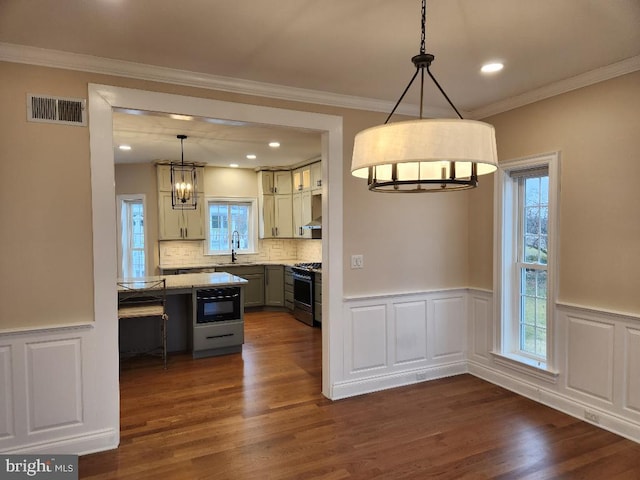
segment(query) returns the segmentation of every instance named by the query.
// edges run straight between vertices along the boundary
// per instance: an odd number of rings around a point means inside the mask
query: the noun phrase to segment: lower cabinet
[[[284,269],[282,265],[267,265],[264,267],[265,271],[265,306],[285,306],[284,291]]]
[[[253,307],[265,305],[265,278],[264,267],[261,265],[252,265],[250,266],[233,266],[220,269],[237,276],[245,279],[249,282],[245,286],[244,307]]]
[[[194,326],[193,333],[193,356],[196,358],[206,356],[223,354],[241,350],[241,347],[244,342],[244,323],[241,319],[237,321],[221,322],[219,323]]]
[[[294,305],[294,296],[293,283],[292,268],[291,266],[284,266],[284,296],[285,306],[289,311],[293,311]]]

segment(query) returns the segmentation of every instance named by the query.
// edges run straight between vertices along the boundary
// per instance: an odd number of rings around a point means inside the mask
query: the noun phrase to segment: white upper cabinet
[[[311,164],[311,189],[314,191],[321,190],[322,186],[322,165],[320,161],[315,163]]]
[[[305,191],[311,189],[311,170],[310,166],[306,166],[293,170],[293,187],[294,191]]]

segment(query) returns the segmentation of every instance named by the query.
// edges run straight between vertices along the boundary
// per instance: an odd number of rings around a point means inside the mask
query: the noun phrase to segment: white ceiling
[[[414,71],[409,58],[418,53],[420,34],[420,0],[175,0],[66,0],[62,3],[33,0],[0,0],[0,42],[69,52],[199,73],[394,103]],[[458,108],[472,117],[489,106],[640,55],[640,0],[427,0],[427,51],[436,55],[431,70]],[[217,133],[203,131],[215,123],[164,119],[152,115],[116,116],[116,141],[137,139],[155,154],[175,158],[179,153],[178,132],[195,137],[184,142],[186,158],[188,142],[202,145],[202,150],[227,162],[232,155],[241,156],[270,136],[281,136],[283,145],[278,155],[285,161],[285,132],[252,131],[246,126],[240,127],[245,134],[221,132],[225,139],[206,140]],[[426,91],[426,111],[445,112],[449,109],[439,93],[429,84]],[[503,72],[483,76],[478,68],[491,59],[505,62]],[[292,139],[299,149],[290,155],[309,155],[299,131]],[[404,100],[413,106],[419,101],[415,87]],[[173,151],[155,151],[153,143],[172,145]],[[314,133],[313,141],[319,154],[319,138]],[[244,143],[240,150],[229,149],[229,145]],[[172,137],[161,141],[159,135]]]

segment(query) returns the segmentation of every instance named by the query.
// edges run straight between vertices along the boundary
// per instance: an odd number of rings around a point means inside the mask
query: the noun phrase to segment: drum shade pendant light
[[[176,135],[181,142],[181,160],[180,164],[172,162],[170,165],[170,171],[172,190],[172,208],[176,210],[195,210],[197,207],[197,183],[196,164],[184,163],[184,152],[183,143],[187,136],[185,135]]]
[[[422,12],[420,53],[412,58],[416,71],[383,125],[361,131],[355,136],[351,170],[353,176],[367,178],[369,190],[383,192],[438,192],[470,189],[477,187],[479,175],[491,173],[497,169],[497,156],[494,127],[486,123],[464,119],[430,71],[430,66],[435,57],[425,52],[426,0],[422,0]],[[438,89],[459,117],[450,119],[423,119],[423,109],[425,70]],[[420,119],[390,123],[389,121],[419,73],[421,74],[420,104]]]

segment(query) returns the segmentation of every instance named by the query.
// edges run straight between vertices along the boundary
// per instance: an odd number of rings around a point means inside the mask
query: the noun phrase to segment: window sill
[[[556,384],[560,372],[550,369],[546,363],[534,360],[530,358],[511,353],[491,352],[494,358],[495,363],[510,369],[515,370],[526,375],[554,384]]]
[[[206,256],[231,257],[231,252],[223,252],[225,253],[216,252],[214,253],[204,252],[203,255]],[[248,255],[254,255],[260,253],[256,251],[243,251],[241,252],[237,252],[235,253],[239,256]]]

